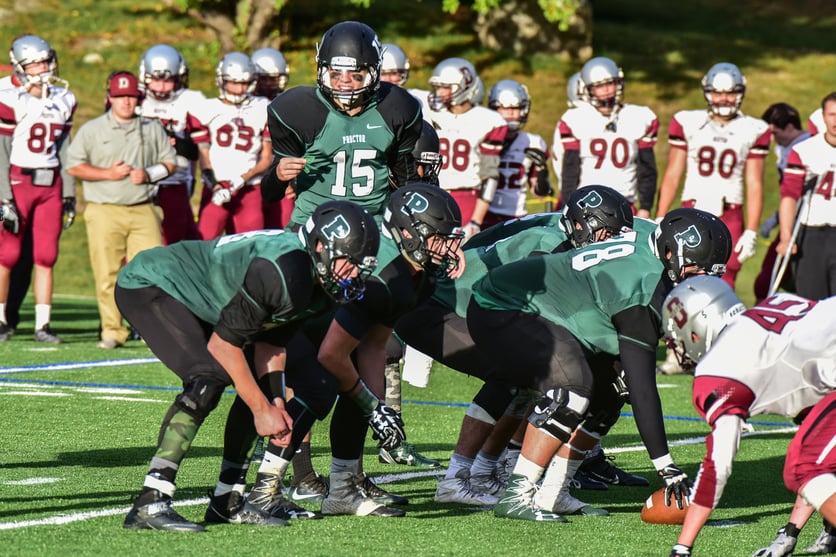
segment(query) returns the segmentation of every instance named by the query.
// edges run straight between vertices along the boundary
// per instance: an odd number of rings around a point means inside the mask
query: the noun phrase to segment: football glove
[[[692,548],[688,546],[681,544],[676,544],[672,549],[669,557],[691,557],[691,552]]]
[[[63,227],[65,230],[70,228],[73,224],[76,217],[76,201],[75,197],[67,197],[63,198],[63,202],[62,213],[65,218]]]
[[[0,206],[0,219],[5,230],[15,235],[19,234],[20,228],[20,217],[16,206],[13,200],[9,199],[7,200],[3,200]]]
[[[468,222],[462,229],[464,233],[463,243],[468,241],[472,237],[479,233],[481,230],[481,225],[473,221]]]
[[[739,239],[735,247],[735,251],[738,255],[738,259],[741,263],[750,258],[754,255],[757,243],[757,234],[755,231],[746,229]]]
[[[232,197],[232,193],[231,189],[227,187],[225,182],[221,182],[222,187],[214,192],[213,192],[211,201],[214,205],[218,206],[222,206],[230,201]]]
[[[524,150],[524,154],[530,161],[533,167],[537,169],[539,173],[547,169],[546,163],[547,157],[545,152],[537,148],[529,147]]]
[[[232,193],[236,192],[245,186],[245,182],[241,176],[229,180],[229,184],[230,184],[229,188]]]
[[[400,414],[383,402],[379,402],[368,419],[370,425],[373,432],[373,439],[379,441],[379,447],[388,450],[392,450],[406,440],[406,435],[402,418]]]
[[[665,493],[665,502],[666,506],[670,506],[672,497],[676,500],[677,509],[683,509],[690,496],[692,483],[686,474],[674,464],[671,464],[656,472],[664,482],[666,486]]]
[[[786,531],[786,527],[782,527],[777,531],[777,536],[768,547],[762,548],[753,553],[751,557],[782,557],[792,555],[797,543],[797,537],[789,535]]]

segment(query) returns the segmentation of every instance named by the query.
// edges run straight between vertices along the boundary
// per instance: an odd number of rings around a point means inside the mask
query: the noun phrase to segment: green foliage
[[[568,29],[571,20],[580,6],[580,0],[538,0],[538,4],[542,10],[546,20],[552,23],[557,23],[560,29],[564,31]],[[473,10],[482,14],[486,13],[500,5],[503,0],[474,0],[473,5]],[[447,13],[453,14],[457,12],[461,5],[460,0],[442,0],[442,9]],[[368,5],[369,0],[357,0]]]

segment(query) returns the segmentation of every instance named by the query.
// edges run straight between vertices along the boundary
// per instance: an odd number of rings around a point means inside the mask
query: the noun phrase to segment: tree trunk
[[[548,22],[536,0],[511,0],[502,3],[485,14],[480,14],[474,27],[482,45],[489,49],[509,51],[518,56],[528,55],[540,52],[548,52],[558,54],[568,59],[584,61],[592,57],[592,8],[589,0],[583,0],[566,31],[561,31],[555,23]]]

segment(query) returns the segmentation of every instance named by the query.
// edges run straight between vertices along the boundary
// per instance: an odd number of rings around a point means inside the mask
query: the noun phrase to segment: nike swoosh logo
[[[367,124],[366,128],[370,130],[375,129],[377,129],[382,127],[383,126],[379,125],[374,126],[370,124]]]
[[[312,499],[317,497],[321,497],[321,494],[314,493],[310,494],[301,494],[297,492],[293,494],[293,500],[299,501],[303,501],[308,499]]]

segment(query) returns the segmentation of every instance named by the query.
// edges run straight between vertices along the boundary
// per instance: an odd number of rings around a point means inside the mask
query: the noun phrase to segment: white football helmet
[[[669,347],[673,349],[684,368],[692,368],[710,348],[720,333],[732,318],[746,310],[745,306],[726,282],[716,276],[701,275],[688,278],[673,289],[668,295],[663,306],[662,323],[665,330],[665,340]]]
[[[38,85],[42,86],[42,93],[45,97],[50,81],[57,76],[58,68],[57,56],[54,51],[46,41],[35,35],[28,34],[17,37],[12,43],[9,55],[12,68],[16,77],[26,89]],[[48,70],[38,75],[29,75],[24,71],[27,65],[44,61],[48,62]]]
[[[396,84],[402,87],[405,86],[409,76],[409,71],[410,65],[407,57],[404,51],[396,45],[391,43],[383,43],[382,47],[381,64],[381,73],[397,72],[399,76],[399,80]]]
[[[520,116],[518,121],[508,121],[508,125],[509,129],[514,130],[519,129],[527,120],[530,109],[530,96],[526,86],[514,80],[507,79],[497,82],[491,89],[488,96],[488,107],[494,110],[501,108],[520,108]]]
[[[256,50],[252,55],[251,59],[254,66],[257,80],[255,94],[271,99],[274,98],[286,89],[289,78],[289,65],[281,52],[273,48],[267,47]]]
[[[585,63],[580,73],[580,78],[584,84],[586,96],[586,101],[596,107],[607,108],[611,108],[621,103],[623,98],[624,88],[624,81],[622,69],[612,60],[605,57],[595,57]],[[611,82],[616,84],[614,97],[602,98],[596,97],[593,93],[593,87],[603,85]]]
[[[567,84],[567,104],[569,108],[576,108],[581,103],[586,101],[586,89],[579,71],[569,77]]]
[[[711,113],[729,119],[736,115],[742,103],[746,89],[746,80],[739,68],[735,65],[730,63],[718,63],[711,67],[702,80],[703,93]],[[735,101],[731,104],[716,104],[712,102],[711,93],[735,93]]]
[[[184,59],[177,49],[167,44],[158,44],[147,49],[141,59],[139,67],[139,80],[148,95],[159,100],[166,100],[188,86],[188,77],[189,71]],[[155,92],[149,86],[152,78],[164,80],[169,79],[174,79],[174,89],[170,92]]]
[[[431,109],[438,111],[446,107],[457,106],[469,102],[477,105],[476,98],[480,85],[484,92],[484,87],[479,78],[474,66],[467,60],[460,58],[449,58],[439,63],[435,68],[429,80],[429,84],[431,89],[428,100]],[[437,94],[437,89],[441,87],[451,87],[451,94],[441,97]]]
[[[219,89],[219,93],[220,98],[233,104],[240,104],[246,101],[253,92],[255,88],[256,79],[255,68],[249,56],[240,52],[232,52],[225,55],[218,64],[216,70],[216,83]],[[241,95],[234,95],[227,92],[226,85],[227,82],[248,83],[247,91]]]

